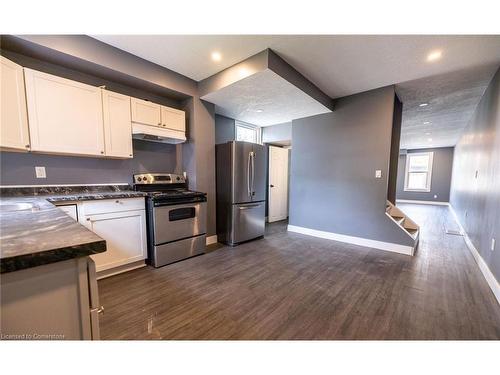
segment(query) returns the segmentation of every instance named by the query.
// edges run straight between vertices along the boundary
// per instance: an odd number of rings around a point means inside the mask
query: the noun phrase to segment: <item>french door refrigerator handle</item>
[[[252,152],[249,152],[247,162],[247,193],[250,198],[251,196],[250,177],[250,170],[251,158]]]
[[[252,158],[252,182],[251,195],[253,196],[255,191],[254,190],[254,186],[255,168],[255,152],[252,151],[251,154]]]

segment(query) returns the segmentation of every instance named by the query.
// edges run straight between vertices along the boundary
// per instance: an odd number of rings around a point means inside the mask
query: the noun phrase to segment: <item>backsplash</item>
[[[174,145],[134,140],[133,145],[134,155],[133,159],[111,159],[49,155],[33,153],[0,152],[0,185],[46,185],[69,184],[99,184],[132,183],[132,175],[136,173],[155,172],[181,172],[182,159],[181,145]],[[45,166],[47,178],[35,178],[35,166]]]

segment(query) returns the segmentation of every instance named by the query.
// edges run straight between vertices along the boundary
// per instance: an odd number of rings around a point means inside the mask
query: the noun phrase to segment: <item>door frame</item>
[[[288,219],[289,209],[288,205],[289,199],[289,156],[290,158],[289,152],[289,148],[280,147],[272,145],[269,145],[268,170],[268,214],[267,216],[268,222],[273,222]],[[271,218],[271,207],[272,203],[271,194],[271,178],[273,169],[272,160],[272,155],[273,149],[277,149],[286,150],[287,154],[287,161],[286,168],[287,172],[286,179],[286,188],[285,190],[287,207],[285,216],[280,216],[274,219]]]

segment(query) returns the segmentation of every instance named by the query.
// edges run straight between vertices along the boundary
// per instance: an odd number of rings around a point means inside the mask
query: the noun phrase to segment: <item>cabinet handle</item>
[[[97,309],[97,313],[100,313],[98,314],[104,313],[104,306],[99,306],[101,307]]]
[[[28,144],[24,146],[26,147],[25,148],[29,149],[30,147],[30,145]]]
[[[104,154],[104,151],[101,151],[101,154]]]
[[[92,219],[88,218],[85,220],[89,221]]]
[[[161,126],[163,124],[160,122],[159,121],[158,126]]]

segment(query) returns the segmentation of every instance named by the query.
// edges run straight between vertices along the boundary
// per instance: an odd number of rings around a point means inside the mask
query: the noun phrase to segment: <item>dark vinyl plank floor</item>
[[[400,205],[403,210],[421,226],[420,245],[414,257],[286,232],[286,221],[268,225],[266,238],[232,248],[218,245],[206,254],[157,269],[146,267],[99,281],[101,302],[105,307],[105,313],[101,318],[101,338],[106,339],[500,339],[500,308],[467,248],[462,237],[445,234],[446,229],[458,229],[449,210],[446,206]]]

